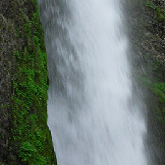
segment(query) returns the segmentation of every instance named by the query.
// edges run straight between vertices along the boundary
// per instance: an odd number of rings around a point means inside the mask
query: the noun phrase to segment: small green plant
[[[159,79],[152,81],[154,80],[149,80],[148,78],[144,77],[142,77],[140,82],[141,84],[142,85],[146,87],[154,94],[157,99],[157,105],[153,105],[155,106],[155,111],[156,113],[155,120],[156,118],[158,122],[159,120],[164,127],[165,127],[165,118],[164,120],[165,114],[165,82],[160,82],[160,80]]]
[[[27,161],[33,157],[34,157],[37,152],[36,148],[31,144],[30,143],[26,141],[27,142],[23,142],[20,147],[19,153],[19,157],[21,157],[22,161]]]
[[[157,18],[159,22],[164,22],[165,20],[165,10],[160,8],[155,4],[151,3],[151,1],[147,1],[146,4],[146,6],[150,8],[155,10]]]
[[[153,4],[149,1],[147,1],[146,4],[146,6],[150,8],[155,9],[155,5],[154,7]]]
[[[19,157],[21,158],[23,162],[29,162],[30,165],[37,165],[35,164],[42,165],[47,165],[47,163],[48,163],[46,158],[38,153],[38,152],[34,145],[33,145],[28,142],[23,142],[20,147],[19,153]]]

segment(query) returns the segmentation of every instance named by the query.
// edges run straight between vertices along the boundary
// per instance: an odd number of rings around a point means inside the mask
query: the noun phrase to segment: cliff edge
[[[39,12],[36,0],[1,0],[0,3],[0,108],[0,165],[16,165],[20,164],[33,165],[49,165],[56,164],[56,159],[52,143],[51,135],[47,125],[47,91],[48,87],[47,68],[47,62],[43,33],[39,18]]]

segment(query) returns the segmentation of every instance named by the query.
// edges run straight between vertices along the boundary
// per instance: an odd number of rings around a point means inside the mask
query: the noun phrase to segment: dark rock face
[[[3,165],[3,163],[8,163],[11,159],[15,159],[15,153],[18,151],[14,149],[16,148],[12,148],[11,139],[11,127],[13,119],[12,118],[11,105],[11,101],[10,101],[12,93],[12,86],[11,82],[13,70],[12,68],[13,66],[13,58],[12,53],[16,48],[17,43],[16,45],[15,35],[12,30],[13,29],[13,25],[9,17],[10,14],[8,13],[10,5],[10,1],[4,1],[2,0],[0,3],[0,25],[1,23],[0,30],[0,149],[0,161]]]

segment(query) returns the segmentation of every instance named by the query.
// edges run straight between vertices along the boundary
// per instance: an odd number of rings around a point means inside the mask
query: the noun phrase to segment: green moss
[[[141,80],[139,81],[141,84],[141,85],[146,87],[155,95],[156,99],[157,99],[155,103],[157,104],[153,105],[155,110],[154,110],[155,112],[155,116],[154,116],[157,121],[162,125],[160,126],[165,128],[165,82],[161,82],[160,79],[156,79],[156,77],[153,81],[153,79],[149,79],[145,77],[144,77],[139,79]]]
[[[165,104],[165,82],[153,82],[150,80],[146,78],[142,78],[141,80],[143,84],[144,85],[150,89],[158,98],[159,102],[160,102],[164,104]]]
[[[146,6],[151,7],[149,8],[154,9],[155,13],[156,13],[157,19],[159,22],[165,22],[165,10],[163,9],[162,9],[155,4],[154,5],[151,1],[147,1],[146,4]]]
[[[20,15],[24,23],[23,27],[18,27],[16,30],[17,37],[25,37],[25,42],[24,46],[20,50],[13,53],[17,61],[16,72],[13,79],[13,86],[12,107],[14,119],[14,128],[12,132],[13,134],[14,143],[19,147],[19,154],[20,160],[23,164],[36,165],[43,165],[56,164],[56,160],[52,145],[52,141],[51,136],[49,130],[47,126],[47,88],[48,90],[47,81],[47,67],[46,52],[44,42],[44,38],[42,28],[39,19],[39,13],[36,0],[31,0],[34,5],[35,11],[32,15],[32,17],[30,20],[21,9]]]

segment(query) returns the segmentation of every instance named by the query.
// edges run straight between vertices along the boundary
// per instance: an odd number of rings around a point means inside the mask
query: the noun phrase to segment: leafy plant
[[[147,1],[146,3],[146,7],[147,6],[150,8],[155,10],[157,18],[159,22],[164,22],[165,20],[165,10],[160,8],[155,4],[152,4],[151,1]]]
[[[31,158],[34,157],[37,152],[36,148],[31,144],[30,143],[26,141],[27,142],[23,142],[20,147],[19,154],[19,155],[22,159],[22,161],[27,161]]]

